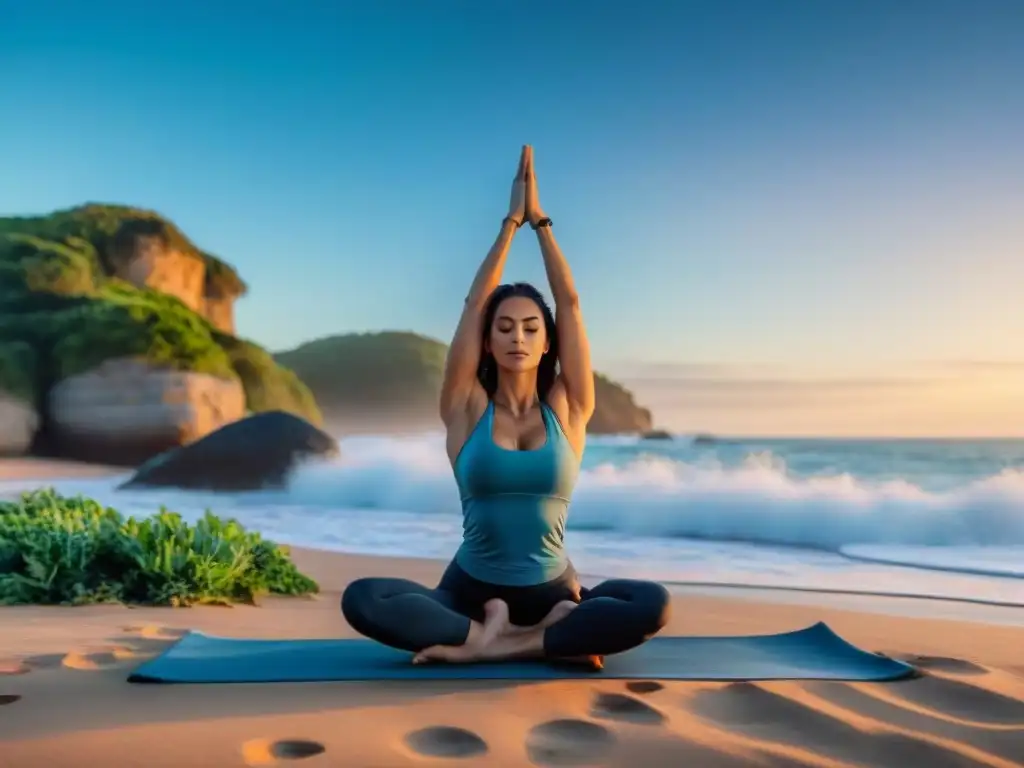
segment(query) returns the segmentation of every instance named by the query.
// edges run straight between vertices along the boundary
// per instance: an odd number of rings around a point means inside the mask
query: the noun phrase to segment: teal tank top
[[[463,541],[455,556],[456,563],[470,576],[480,581],[507,586],[526,586],[540,584],[560,576],[568,564],[564,546],[564,533],[570,500],[578,476],[579,461],[556,416],[548,405],[541,403],[546,439],[540,448],[530,451],[505,449],[493,442],[494,405],[491,401],[455,460],[454,471],[461,498],[463,514]]]

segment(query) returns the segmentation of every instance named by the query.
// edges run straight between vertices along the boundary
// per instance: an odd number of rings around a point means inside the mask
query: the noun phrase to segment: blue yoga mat
[[[142,664],[128,678],[130,682],[193,683],[248,683],[336,681],[475,679],[502,680],[611,679],[686,680],[721,681],[799,679],[877,681],[897,679],[914,674],[914,669],[905,663],[859,649],[841,638],[822,622],[801,630],[775,635],[718,637],[657,636],[638,648],[606,658],[604,670],[592,671],[571,665],[532,661],[515,661],[496,663],[411,665],[411,655],[364,639],[296,640],[234,639],[190,633],[157,657]]]

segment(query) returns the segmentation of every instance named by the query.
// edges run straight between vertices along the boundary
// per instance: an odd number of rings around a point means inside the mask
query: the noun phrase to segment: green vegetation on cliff
[[[365,419],[368,423],[384,421],[389,415],[413,428],[439,424],[437,406],[448,346],[437,340],[406,332],[380,332],[332,336],[308,342],[292,350],[275,354],[276,360],[295,372],[312,391],[328,422],[337,419],[341,427]],[[643,432],[651,429],[651,413],[637,405],[632,394],[622,386],[600,374],[595,374],[597,407],[589,429],[595,433],[622,433]]]
[[[199,249],[172,223],[153,211],[126,206],[91,203],[41,216],[13,217],[0,217],[0,240],[4,235],[29,236],[56,244],[66,244],[70,239],[91,245],[97,271],[108,274],[114,271],[110,256],[116,249],[119,242],[134,235],[149,235],[161,237],[171,249],[204,261],[206,266],[206,294],[240,296],[247,292],[247,287],[233,267],[214,256]]]
[[[315,581],[299,572],[289,557],[289,550],[248,531],[234,520],[223,520],[208,512],[192,526],[175,513],[163,509],[157,514],[139,521],[83,497],[67,498],[47,489],[23,495],[15,502],[0,502],[0,604],[52,604],[75,605],[105,602],[183,606],[206,604],[252,603],[263,594],[303,595],[319,592]]]
[[[55,334],[52,350],[54,378],[60,380],[93,369],[106,360],[121,357],[141,357],[157,366],[205,373],[230,379],[236,375],[224,350],[214,339],[209,324],[174,297],[147,289],[137,289],[119,281],[111,281],[96,293],[96,300],[80,303],[54,315]]]

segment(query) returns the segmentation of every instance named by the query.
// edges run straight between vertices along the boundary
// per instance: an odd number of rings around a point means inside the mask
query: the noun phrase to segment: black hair
[[[537,393],[542,402],[546,398],[555,381],[557,373],[558,353],[557,335],[554,315],[540,291],[528,283],[519,282],[500,285],[492,293],[485,308],[482,327],[482,351],[476,376],[490,399],[497,392],[498,376],[498,367],[493,355],[485,348],[498,306],[505,300],[512,297],[523,297],[534,301],[540,309],[544,322],[548,344],[548,351],[542,355],[537,372]]]

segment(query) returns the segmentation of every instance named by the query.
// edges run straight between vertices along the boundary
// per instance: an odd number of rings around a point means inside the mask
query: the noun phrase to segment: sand
[[[0,458],[0,482],[11,483],[25,482],[25,488],[39,487],[41,481],[89,477],[100,477],[130,473],[126,468],[72,461],[71,460],[26,457],[22,458]]]
[[[711,683],[594,680],[523,683],[464,681],[181,686],[135,685],[126,682],[127,672],[192,629],[233,637],[353,637],[337,608],[342,587],[356,576],[393,574],[434,583],[445,564],[436,561],[346,555],[299,549],[294,554],[301,568],[318,579],[324,591],[314,598],[271,598],[256,607],[170,609],[103,606],[72,608],[25,606],[0,608],[0,768],[80,766],[211,767],[291,765],[372,767],[407,766],[768,766],[1024,766],[1024,611],[1006,608],[993,623],[950,619],[956,606],[930,610],[928,601],[861,600],[857,611],[825,594],[815,600],[768,591],[707,594],[692,590],[675,593],[672,621],[665,633],[742,634],[787,631],[823,620],[852,643],[914,663],[924,673],[920,678],[881,684],[807,682]]]
[[[364,574],[397,574],[433,582],[444,564],[433,561],[365,557],[297,549],[295,559],[325,587],[316,599],[268,599],[259,607],[170,609],[109,606],[80,608],[0,607],[0,766],[247,766],[300,764],[311,766],[491,765],[496,766],[785,766],[1024,766],[1024,628],[898,616],[739,598],[676,595],[670,632],[702,634],[774,632],[798,628],[822,619],[855,644],[916,663],[925,674],[918,679],[882,684],[787,682],[733,684],[587,680],[521,684],[473,681],[186,686],[132,685],[124,681],[129,670],[193,628],[225,636],[278,637],[353,636],[338,611],[339,590],[351,579]]]

